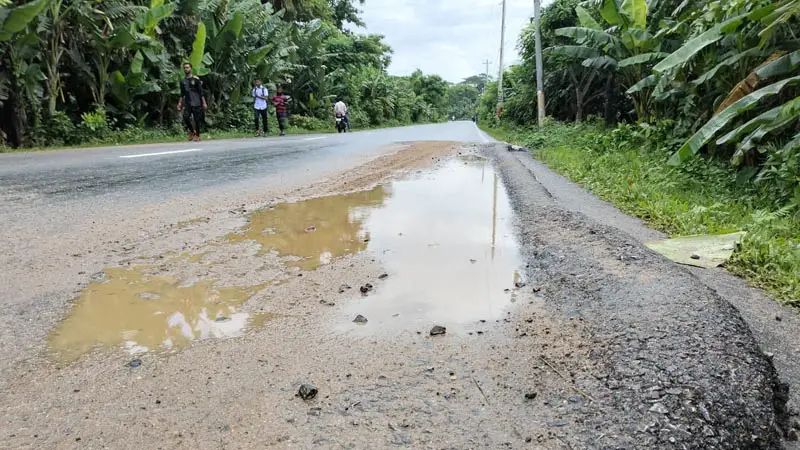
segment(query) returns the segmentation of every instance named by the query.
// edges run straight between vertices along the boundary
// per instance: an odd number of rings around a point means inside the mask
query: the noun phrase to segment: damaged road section
[[[211,209],[201,209],[143,240],[110,235],[78,259],[83,280],[37,271],[40,280],[65,290],[70,303],[44,303],[32,289],[16,309],[5,308],[4,360],[0,360],[0,423],[4,448],[308,448],[761,449],[778,448],[785,419],[785,393],[769,360],[758,349],[747,327],[726,301],[699,284],[681,267],[646,249],[615,228],[605,228],[560,206],[531,175],[520,152],[509,153],[505,147],[430,142],[402,145],[383,156],[309,186],[235,196]],[[121,256],[96,256],[111,238],[128,248]],[[54,326],[28,320],[32,311]]]
[[[517,226],[527,262],[527,277],[540,288],[548,308],[560,314],[581,317],[594,338],[585,372],[573,374],[576,385],[593,395],[593,407],[581,410],[578,417],[568,418],[584,425],[561,438],[576,448],[690,448],[763,449],[780,448],[781,435],[787,420],[785,405],[788,388],[780,383],[770,360],[761,353],[749,329],[733,307],[681,268],[646,249],[619,230],[598,225],[583,216],[560,209],[534,177],[504,145],[484,146],[486,152],[495,158],[517,214]]]

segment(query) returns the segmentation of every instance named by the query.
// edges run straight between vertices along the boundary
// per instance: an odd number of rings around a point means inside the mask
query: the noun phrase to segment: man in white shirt
[[[340,99],[334,104],[334,110],[335,116],[342,116],[348,129],[350,129],[350,125],[348,115],[348,111],[347,107],[343,101]]]
[[[254,108],[255,130],[256,136],[261,136],[261,133],[259,129],[259,117],[262,117],[264,135],[269,135],[268,118],[268,89],[262,85],[262,81],[257,79],[255,82],[255,86],[252,91],[252,95],[254,98]]]

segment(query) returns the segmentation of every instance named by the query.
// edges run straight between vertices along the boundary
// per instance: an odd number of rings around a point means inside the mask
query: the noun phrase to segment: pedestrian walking
[[[261,80],[257,79],[255,82],[255,86],[252,91],[252,95],[254,98],[254,111],[255,133],[257,137],[262,135],[259,129],[259,118],[263,123],[263,131],[264,135],[269,135],[268,114],[268,89],[262,85]]]
[[[200,141],[201,126],[204,124],[204,115],[207,105],[204,95],[202,81],[197,77],[192,74],[192,65],[186,62],[183,66],[185,77],[180,84],[181,96],[177,106],[178,110],[183,112],[184,127],[189,131],[188,141]]]
[[[280,136],[285,136],[286,125],[287,117],[287,112],[289,97],[283,94],[283,90],[281,86],[278,86],[276,95],[272,97],[272,102],[275,108],[275,109],[280,131]]]

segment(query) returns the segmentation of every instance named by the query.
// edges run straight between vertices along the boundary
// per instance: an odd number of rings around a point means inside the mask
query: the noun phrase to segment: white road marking
[[[326,137],[311,137],[313,138],[308,138],[302,139],[305,141],[310,141],[326,139]]]
[[[125,155],[120,156],[120,158],[135,158],[153,156],[163,155],[170,154],[174,154],[192,152],[202,151],[202,149],[195,148],[189,149],[169,151],[150,153],[141,154]]]
[[[486,136],[484,132],[479,128],[475,122],[473,122],[473,123],[478,134],[481,139],[482,139],[483,143],[487,143],[491,141],[486,137]]]

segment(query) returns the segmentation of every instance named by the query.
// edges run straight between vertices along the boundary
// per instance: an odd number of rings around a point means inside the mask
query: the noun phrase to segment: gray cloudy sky
[[[398,75],[406,75],[419,68],[426,73],[435,73],[450,81],[457,82],[469,76],[485,72],[485,66],[481,63],[487,59],[491,61],[490,72],[495,77],[498,69],[501,11],[500,0],[367,0],[363,6],[363,18],[366,23],[368,32],[386,35],[386,41],[395,50],[389,72]],[[518,59],[516,45],[520,31],[533,14],[533,0],[507,0],[507,23],[505,53],[506,66]]]

